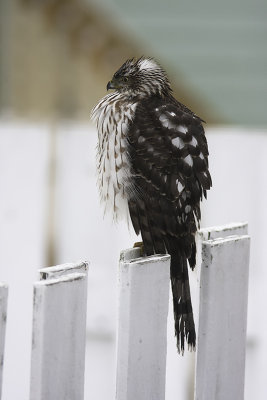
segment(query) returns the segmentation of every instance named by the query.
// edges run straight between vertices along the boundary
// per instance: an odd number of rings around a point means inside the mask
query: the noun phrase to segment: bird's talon
[[[135,242],[133,246],[133,248],[138,248],[139,246],[140,250],[140,256],[143,257],[144,255],[144,247],[143,242]]]

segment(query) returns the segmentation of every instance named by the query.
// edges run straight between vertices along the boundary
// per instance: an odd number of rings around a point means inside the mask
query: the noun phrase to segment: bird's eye
[[[126,82],[130,79],[126,76],[124,76],[123,78],[122,76],[122,81],[125,82]]]

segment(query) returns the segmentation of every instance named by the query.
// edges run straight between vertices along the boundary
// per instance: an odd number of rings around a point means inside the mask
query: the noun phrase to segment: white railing
[[[203,255],[198,257],[199,279],[199,316],[197,326],[197,351],[195,381],[195,400],[241,400],[244,396],[244,381],[249,254],[250,239],[247,235],[247,224],[232,224],[225,226],[201,230],[198,235],[198,253]],[[169,300],[169,272],[170,258],[167,254],[140,258],[140,249],[136,248],[121,252],[119,279],[119,310],[117,372],[117,400],[165,400],[166,357],[167,347],[167,320]],[[52,400],[56,399],[79,400],[84,399],[84,369],[86,329],[87,275],[88,264],[84,263],[68,264],[39,270],[40,281],[34,283],[31,381],[30,400]],[[7,301],[7,285],[0,285],[0,358],[0,389],[1,389]]]

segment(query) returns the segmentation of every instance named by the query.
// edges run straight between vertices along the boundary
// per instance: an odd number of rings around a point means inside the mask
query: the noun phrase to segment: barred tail
[[[190,291],[189,282],[187,260],[185,255],[176,252],[171,254],[171,282],[173,297],[173,305],[175,325],[175,333],[177,340],[177,348],[179,353],[184,353],[185,341],[188,343],[188,348],[191,350],[195,350],[196,340],[195,326],[194,321],[193,314]]]

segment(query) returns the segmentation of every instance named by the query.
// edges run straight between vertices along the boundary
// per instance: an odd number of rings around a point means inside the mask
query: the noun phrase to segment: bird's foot
[[[143,242],[135,242],[133,246],[133,248],[135,248],[139,247],[140,249],[140,255],[142,258],[145,254],[144,251],[144,247]]]

